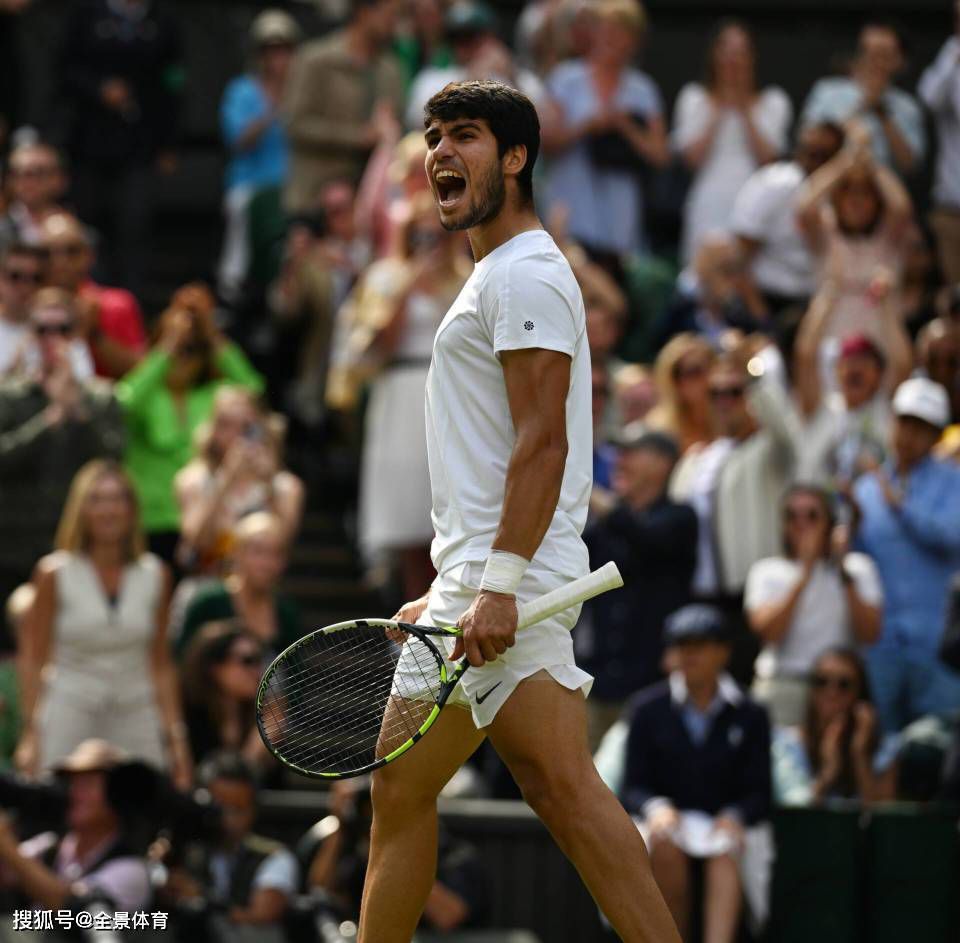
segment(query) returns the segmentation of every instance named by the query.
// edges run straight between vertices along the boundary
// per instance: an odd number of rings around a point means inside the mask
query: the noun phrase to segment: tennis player
[[[530,600],[589,572],[582,535],[592,480],[591,375],[582,296],[568,263],[538,219],[532,200],[532,174],[541,136],[536,111],[526,96],[498,82],[474,81],[447,85],[425,108],[426,169],[444,228],[468,232],[476,269],[438,328],[427,386],[427,433],[435,534],[431,552],[438,575],[426,596],[404,606],[394,618],[433,625],[459,625],[464,632],[449,654],[452,662],[465,653],[471,664],[452,700],[462,709],[444,710],[428,736],[410,753],[374,773],[372,842],[360,921],[360,943],[409,943],[430,893],[437,861],[437,795],[459,767],[488,736],[532,806],[576,868],[621,938],[629,943],[679,943],[679,937],[651,873],[644,844],[630,818],[596,773],[587,744],[584,700],[593,679],[575,665],[570,634],[578,613],[573,609],[517,633],[517,601]]]

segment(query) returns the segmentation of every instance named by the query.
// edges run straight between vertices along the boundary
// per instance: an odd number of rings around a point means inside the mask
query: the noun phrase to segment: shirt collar
[[[722,673],[718,679],[718,688],[713,702],[707,710],[711,711],[718,703],[736,707],[743,699],[743,695],[736,683],[728,673]],[[672,703],[681,706],[686,706],[689,702],[689,695],[683,674],[679,671],[673,671],[669,677],[669,684]]]

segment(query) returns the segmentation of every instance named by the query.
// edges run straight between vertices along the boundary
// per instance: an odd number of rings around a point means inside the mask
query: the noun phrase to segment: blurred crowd
[[[59,909],[99,900],[130,910],[168,904],[189,939],[293,939],[296,904],[307,891],[336,922],[357,917],[370,802],[363,783],[330,791],[330,813],[293,852],[252,833],[258,790],[291,785],[264,748],[253,717],[258,680],[267,661],[310,629],[282,580],[307,507],[325,502],[312,471],[343,450],[355,459],[356,507],[334,507],[354,536],[369,586],[415,599],[432,581],[430,499],[422,402],[435,332],[472,268],[465,235],[441,229],[425,175],[422,107],[447,82],[494,77],[527,93],[541,116],[544,155],[534,174],[538,211],[582,285],[593,368],[594,487],[586,536],[593,566],[616,560],[627,587],[587,604],[574,634],[579,663],[596,677],[587,708],[598,765],[648,838],[655,874],[685,937],[693,909],[710,941],[735,940],[744,911],[755,928],[767,918],[774,807],[960,799],[960,18],[914,89],[900,85],[908,53],[895,23],[871,18],[802,102],[757,73],[750,23],[720,21],[671,109],[641,60],[656,31],[638,0],[531,0],[514,22],[481,0],[352,0],[343,23],[314,37],[283,9],[262,9],[249,26],[246,70],[222,90],[223,244],[207,281],[182,284],[161,311],[144,313],[156,195],[173,169],[190,64],[178,19],[162,0],[96,0],[71,5],[57,60],[57,106],[45,124],[17,126],[14,101],[0,100],[0,592],[8,603],[0,647],[0,759],[29,791],[57,776],[63,812],[53,830],[19,844],[12,823],[0,820],[0,879],[14,901]],[[163,771],[173,807],[202,785],[221,813],[203,840],[169,829],[145,842],[117,785],[133,772]],[[477,851],[448,837],[424,921],[438,932],[482,924],[488,900]],[[449,787],[456,795],[510,795],[493,760],[483,756]],[[285,464],[291,435],[312,458],[302,469]],[[24,13],[31,0],[0,0],[5,22]],[[932,164],[931,192],[917,185]]]

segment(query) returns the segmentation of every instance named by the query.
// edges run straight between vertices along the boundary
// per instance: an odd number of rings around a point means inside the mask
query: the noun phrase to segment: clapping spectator
[[[866,804],[895,798],[897,738],[881,736],[862,658],[852,648],[834,647],[823,652],[816,660],[809,677],[809,689],[802,722],[776,730],[772,745],[774,799],[781,805],[810,805],[833,799],[857,799]]]
[[[695,333],[683,332],[671,339],[658,354],[654,367],[659,402],[647,418],[647,423],[651,428],[661,430],[672,436],[677,443],[682,457],[692,446],[708,444],[714,436],[708,384],[710,372],[716,356],[714,349],[707,340]]]
[[[791,486],[782,503],[783,555],[759,560],[751,568],[747,579],[744,604],[750,626],[765,645],[756,663],[756,678],[752,691],[754,698],[766,706],[776,726],[800,725],[806,706],[810,673],[817,655],[829,648],[871,645],[879,638],[882,610],[882,591],[875,563],[865,554],[848,552],[844,544],[844,528],[838,532],[833,502],[826,490],[806,485]]]
[[[708,46],[705,84],[690,83],[682,89],[676,101],[672,144],[694,175],[685,206],[681,256],[685,263],[692,260],[704,236],[713,231],[726,229],[739,190],[757,167],[777,159],[785,151],[792,112],[790,100],[779,87],[758,88],[755,74],[754,43],[749,29],[737,20],[720,22]]]
[[[105,737],[125,751],[158,767],[170,767],[178,785],[185,789],[191,779],[191,762],[166,635],[171,578],[162,561],[147,552],[135,494],[129,478],[116,463],[97,460],[81,469],[72,483],[55,541],[56,551],[38,562],[35,572],[36,595],[24,634],[24,734],[17,750],[18,766],[32,773],[51,769],[93,734]]]
[[[652,79],[632,65],[646,34],[646,15],[638,0],[603,0],[593,5],[593,23],[587,56],[559,64],[548,77],[547,86],[558,119],[546,123],[543,141],[544,153],[550,156],[548,192],[550,204],[568,209],[570,235],[607,268],[622,277],[619,257],[646,248],[646,235],[643,229],[643,175],[646,170],[664,166],[669,158],[661,95]]]
[[[39,247],[13,242],[0,253],[0,376],[6,374],[17,366],[31,335],[29,320],[30,302],[45,280],[46,255]]]
[[[827,121],[845,126],[853,119],[865,123],[868,133],[868,146],[876,162],[892,167],[901,174],[908,174],[919,168],[925,153],[925,135],[923,113],[914,97],[892,84],[906,66],[903,36],[893,24],[872,19],[862,26],[849,75],[821,79],[814,85],[803,108],[801,127]]]
[[[5,249],[14,243],[36,246],[42,241],[41,226],[48,216],[61,211],[60,203],[67,188],[67,178],[60,153],[51,145],[38,141],[31,141],[14,148],[9,158],[7,175],[10,195],[10,202],[0,220],[0,249]]]
[[[174,491],[174,477],[193,457],[193,439],[198,427],[210,417],[216,392],[223,385],[234,383],[259,394],[263,382],[240,349],[219,332],[214,319],[214,300],[207,287],[193,283],[178,290],[171,300],[171,305],[160,317],[157,342],[140,364],[117,384],[117,396],[125,412],[128,440],[125,463],[135,483],[141,502],[144,527],[150,540],[151,548],[167,561],[172,561],[179,538],[180,514]]]
[[[937,652],[946,616],[950,580],[960,566],[960,469],[930,455],[949,419],[949,399],[943,387],[928,378],[917,377],[900,384],[892,401],[895,418],[890,459],[873,473],[860,477],[853,491],[860,519],[855,545],[875,559],[886,597],[881,641],[868,654],[868,668],[882,731],[896,732],[921,715],[952,710],[960,700],[960,680],[938,660]]]

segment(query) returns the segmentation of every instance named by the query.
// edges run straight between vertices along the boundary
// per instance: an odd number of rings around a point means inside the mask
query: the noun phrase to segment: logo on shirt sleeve
[[[525,330],[530,331],[534,330],[534,322],[529,320],[525,321],[523,326]]]

